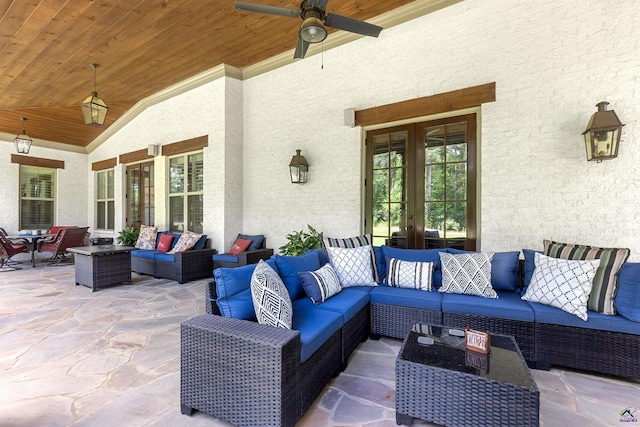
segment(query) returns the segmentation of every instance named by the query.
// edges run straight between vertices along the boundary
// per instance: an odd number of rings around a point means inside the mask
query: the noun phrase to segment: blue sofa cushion
[[[497,291],[498,298],[494,299],[462,294],[442,294],[442,311],[446,313],[458,313],[506,319],[533,322],[534,320],[534,314],[532,308],[527,302],[522,300],[519,293],[511,291]]]
[[[343,316],[343,320],[345,324],[350,320],[369,303],[369,294],[364,292],[359,291],[352,288],[345,288],[343,291],[315,307],[339,313]]]
[[[491,284],[494,290],[515,291],[518,287],[518,278],[517,274],[519,259],[519,251],[509,251],[507,252],[495,252],[491,261]],[[448,248],[447,252],[454,254],[468,253],[469,252],[452,248]]]
[[[277,270],[282,278],[284,283],[288,290],[292,300],[299,299],[305,295],[301,280],[298,275],[299,272],[315,271],[321,267],[318,254],[315,252],[309,252],[300,256],[286,256],[276,255],[271,259],[274,259],[277,266]]]
[[[617,294],[615,298],[615,304],[618,313],[628,319],[636,322],[640,322],[640,263],[631,263],[627,262],[622,267],[619,273]]]
[[[386,260],[393,258],[408,261],[434,262],[433,277],[433,288],[437,289],[442,285],[442,279],[441,264],[439,254],[441,252],[446,252],[446,249],[408,249],[394,248],[389,246],[383,245],[380,249],[385,259],[384,268],[386,279],[387,265]]]
[[[300,331],[301,351],[301,362],[303,363],[317,351],[327,340],[343,326],[343,316],[339,313],[328,310],[317,308],[307,297],[293,301],[293,322],[292,329]]]
[[[372,303],[388,304],[439,311],[441,310],[441,302],[442,298],[440,292],[432,291],[425,291],[414,289],[402,288],[398,288],[387,286],[379,286],[372,289],[369,293],[369,298]]]
[[[260,249],[261,246],[264,240],[264,235],[250,235],[238,234],[238,236],[236,237],[247,240],[251,240],[252,242],[247,250],[255,250]]]
[[[524,255],[524,283],[523,288],[520,292],[524,295],[529,285],[535,269],[535,252],[543,254],[543,251],[536,251],[529,249],[523,249],[522,251]]]
[[[320,265],[324,265],[330,262],[327,250],[324,247],[322,248],[308,250],[306,254],[312,253],[316,253],[319,257]]]
[[[245,289],[236,294],[231,297],[225,298],[220,298],[217,300],[217,304],[222,316],[238,319],[254,321],[257,321],[251,293],[251,289]]]
[[[198,250],[205,249],[206,242],[207,238],[207,234],[203,234],[193,247],[192,250]]]
[[[131,256],[133,256],[141,258],[154,259],[155,255],[159,253],[161,253],[160,252],[153,250],[133,250],[135,251],[131,251]]]
[[[257,264],[248,265],[236,268],[219,268],[215,270],[213,274],[216,284],[217,305],[223,316],[251,320],[255,320],[255,314],[251,297],[250,288],[251,278]],[[267,263],[277,271],[274,260],[268,260]]]
[[[175,262],[175,254],[167,254],[169,253],[158,252],[154,257],[155,260],[158,261],[171,262]]]
[[[533,302],[529,302],[533,310],[536,322],[591,329],[595,329],[616,332],[640,335],[640,327],[638,323],[627,319],[619,315],[606,315],[592,311],[588,311],[588,320],[584,321],[576,316],[561,309],[538,303]]]
[[[212,255],[212,259],[216,261],[223,262],[228,262],[237,263],[238,261],[238,257],[239,256],[226,253],[222,254],[216,254]]]

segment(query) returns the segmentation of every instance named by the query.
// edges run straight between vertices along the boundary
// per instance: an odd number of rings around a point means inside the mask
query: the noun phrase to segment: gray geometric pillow
[[[587,304],[592,287],[592,282],[601,260],[567,260],[545,256],[539,253],[535,253],[535,269],[530,284],[521,299],[552,306],[561,309],[577,316],[584,321],[588,320],[587,309]]]
[[[372,249],[371,246],[360,246],[362,247],[348,248],[326,247],[331,264],[338,276],[342,288],[354,286],[375,286],[376,284],[373,276],[373,272],[371,254]]]
[[[474,253],[452,254],[441,252],[439,253],[442,265],[442,285],[439,290],[440,292],[473,295],[491,298],[499,298],[491,285],[491,261],[493,257],[493,253],[486,253],[480,252]]]
[[[252,275],[250,286],[253,303],[258,323],[287,329],[291,329],[293,312],[292,305],[289,294],[284,284],[278,274],[264,261],[260,260]]]
[[[430,291],[432,287],[432,275],[434,262],[418,262],[406,261],[394,258],[390,258],[387,276],[387,282],[389,286],[416,289]]]

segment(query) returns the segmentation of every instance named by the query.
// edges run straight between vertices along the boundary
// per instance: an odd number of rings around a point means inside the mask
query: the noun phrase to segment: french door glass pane
[[[373,173],[374,188],[373,189],[373,199],[374,203],[386,202],[389,198],[389,169],[383,169],[381,170],[374,170]]]
[[[455,123],[446,125],[446,161],[448,162],[467,161],[467,145],[466,122]]]
[[[441,202],[426,202],[425,205],[425,229],[439,232],[437,237],[444,237],[444,229],[445,207],[445,203]]]
[[[389,199],[392,202],[402,202],[406,200],[406,186],[405,179],[404,168],[394,168],[389,171],[390,173],[390,177],[389,186],[390,190]]]
[[[466,194],[467,188],[466,184],[467,180],[467,163],[454,163],[452,164],[447,164],[446,196],[447,200],[466,200]]]
[[[183,196],[171,196],[170,199],[169,218],[170,216],[170,231],[183,232],[184,230],[184,200]]]
[[[466,231],[467,217],[466,219],[467,206],[466,202],[447,202],[446,207],[446,238],[466,238],[467,234]]]
[[[433,126],[435,127],[430,127],[426,130],[425,141],[425,160],[426,164],[431,164],[444,162],[445,158],[444,140],[445,140],[445,126]]]
[[[425,165],[425,200],[430,201],[443,201],[445,197],[445,173],[444,175],[445,168],[445,164],[438,164],[434,165]]]

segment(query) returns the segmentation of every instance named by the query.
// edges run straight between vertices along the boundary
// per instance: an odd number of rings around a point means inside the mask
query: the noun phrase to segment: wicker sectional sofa
[[[217,269],[207,291],[207,313],[181,324],[181,408],[184,415],[199,410],[241,426],[291,426],[302,416],[330,379],[346,366],[350,354],[365,338],[384,336],[404,338],[413,323],[427,323],[457,327],[466,326],[514,336],[530,366],[544,369],[556,365],[640,379],[640,263],[626,263],[620,272],[618,298],[625,315],[607,316],[591,312],[587,322],[559,309],[521,299],[529,259],[521,261],[519,252],[496,253],[491,263],[491,282],[498,295],[498,299],[394,287],[382,285],[348,287],[319,305],[313,305],[296,283],[297,273],[314,270],[328,262],[327,251],[322,248],[299,257],[274,257],[267,262],[281,275],[290,294],[293,305],[293,330],[288,330],[257,324],[249,288],[254,265],[233,269]],[[406,250],[384,246],[373,248],[381,280],[386,276],[385,262],[390,258],[434,262],[433,283],[437,288],[442,281],[438,250]]]
[[[169,253],[157,250],[161,235],[171,233],[174,235],[171,248],[179,241],[180,233],[166,232],[157,232],[156,249],[137,249],[131,252],[131,271],[141,274],[151,275],[155,277],[170,279],[182,284],[188,281],[209,277],[213,266],[212,255],[217,253],[217,250],[209,248],[210,244],[206,235],[203,235],[193,248],[183,252]]]

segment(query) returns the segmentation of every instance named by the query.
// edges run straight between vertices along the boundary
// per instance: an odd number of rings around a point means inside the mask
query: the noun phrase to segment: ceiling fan
[[[300,17],[303,21],[300,27],[294,58],[303,58],[307,51],[309,44],[322,42],[327,36],[327,32],[325,26],[363,35],[368,36],[377,37],[383,28],[381,27],[341,15],[326,13],[326,7],[329,0],[302,0],[299,10],[289,8],[242,2],[235,2],[235,8],[241,10],[278,15],[288,17]]]

